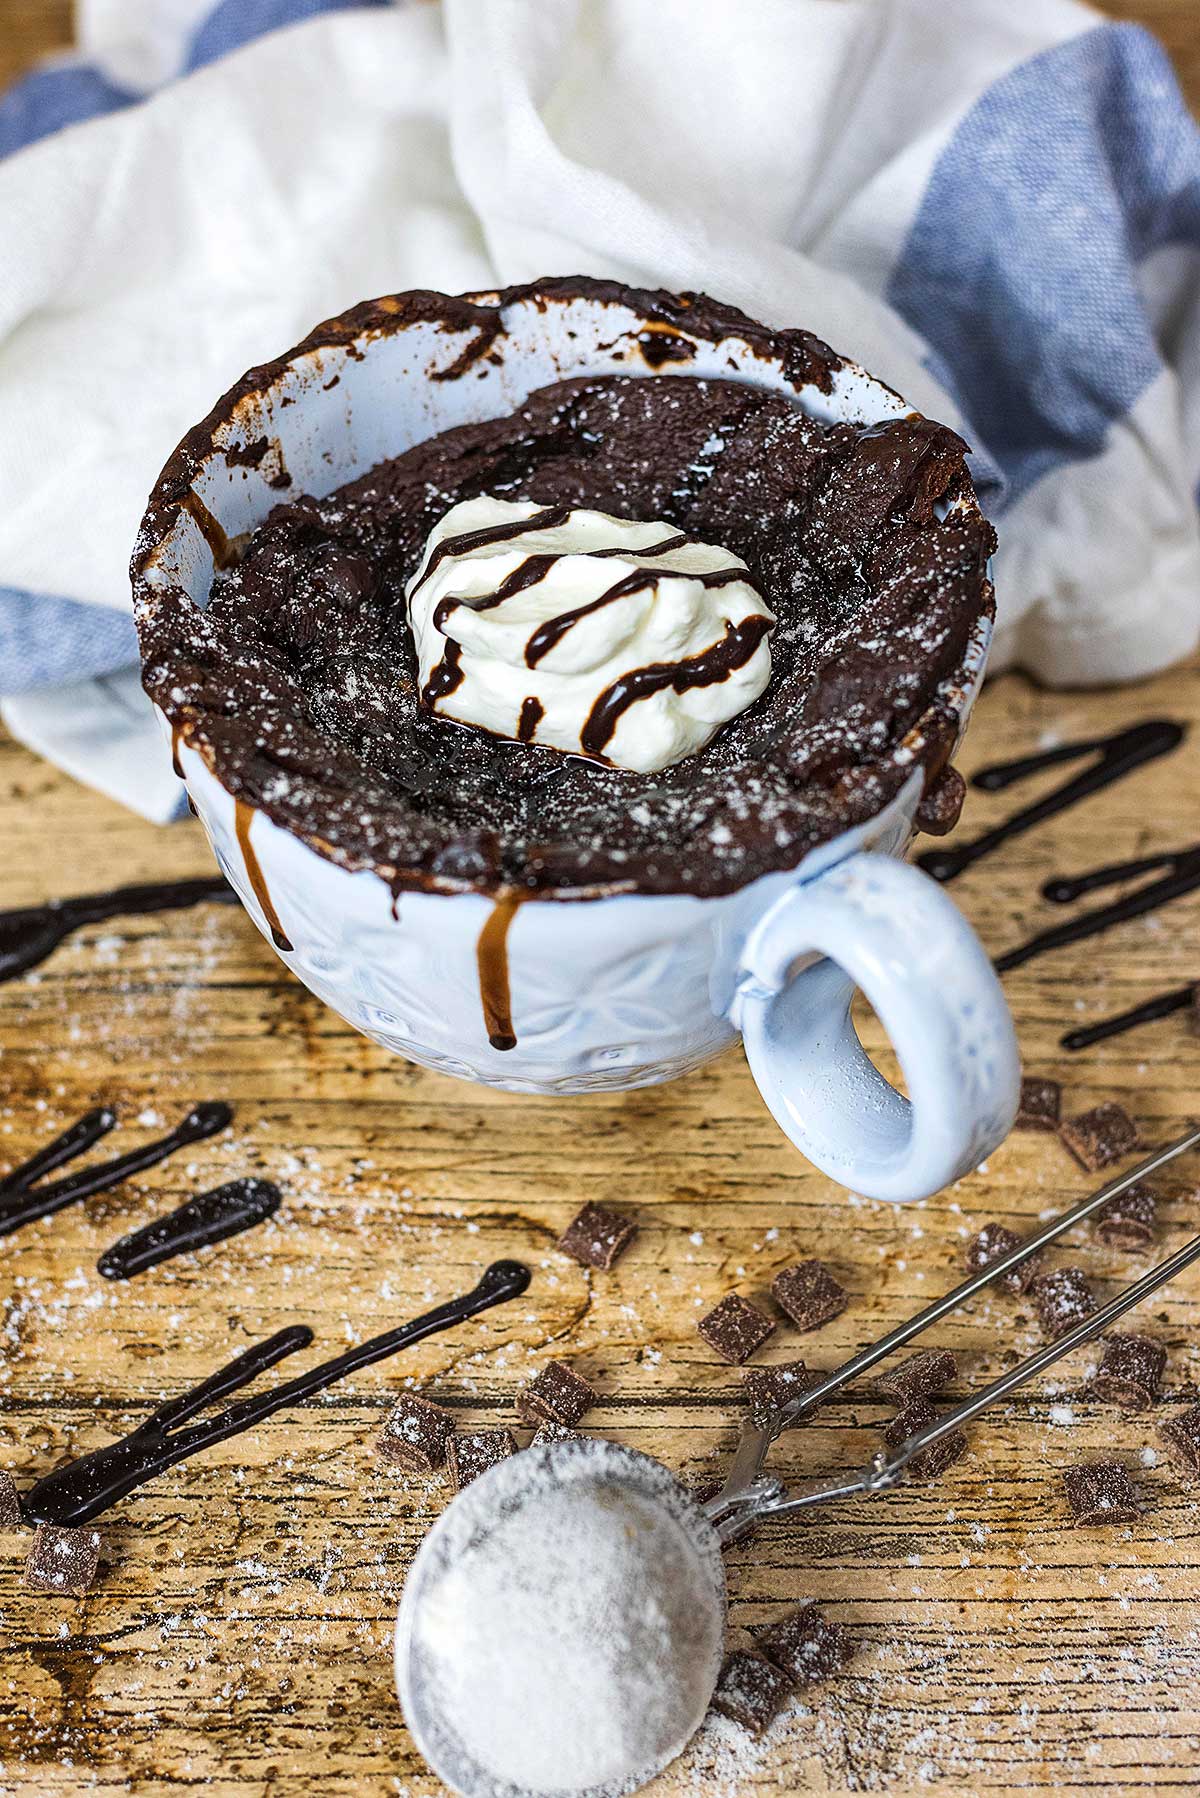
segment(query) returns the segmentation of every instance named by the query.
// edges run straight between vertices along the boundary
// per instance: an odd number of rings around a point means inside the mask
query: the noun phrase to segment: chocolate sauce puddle
[[[188,880],[128,886],[94,894],[47,902],[43,905],[0,911],[0,982],[11,980],[42,963],[75,929],[121,916],[149,915],[161,911],[189,908],[204,902],[234,903],[237,897],[222,875]]]
[[[242,1177],[198,1195],[171,1212],[118,1240],[97,1260],[98,1271],[108,1280],[128,1279],[167,1260],[228,1239],[266,1220],[278,1210],[283,1198],[278,1187],[269,1181]]]
[[[1185,986],[1156,996],[1134,1007],[1089,1026],[1078,1028],[1064,1034],[1060,1039],[1060,1045],[1070,1051],[1077,1051],[1188,1008],[1193,1002],[1196,986],[1194,982]]]
[[[7,1177],[0,1189],[0,1236],[7,1236],[22,1226],[51,1215],[94,1194],[114,1188],[133,1175],[161,1163],[181,1148],[212,1136],[227,1127],[233,1117],[231,1107],[223,1102],[204,1102],[193,1107],[171,1132],[141,1147],[48,1184],[33,1185],[35,1178],[81,1153],[110,1129],[115,1118],[107,1109],[90,1113]]]
[[[1170,720],[1150,720],[1117,732],[1108,737],[1076,741],[1012,761],[996,764],[978,772],[970,783],[981,790],[999,791],[1045,769],[1090,755],[1096,758],[1089,768],[973,841],[952,847],[927,850],[916,858],[917,865],[936,879],[946,883],[1009,840],[1119,780],[1146,763],[1178,748],[1185,738],[1185,726]]]
[[[181,1427],[207,1406],[237,1390],[314,1339],[307,1326],[292,1325],[240,1355],[193,1388],[159,1407],[134,1431],[114,1443],[54,1470],[31,1489],[23,1504],[30,1521],[75,1527],[92,1521],[112,1505],[173,1466],[216,1444],[246,1431],[282,1409],[314,1396],[343,1378],[523,1293],[530,1283],[530,1269],[513,1260],[492,1262],[472,1290],[413,1320],[326,1361],[268,1392],[242,1400],[189,1429]]]
[[[240,799],[235,799],[235,832],[242,855],[247,877],[261,909],[275,945],[281,952],[292,952],[293,945],[283,929],[273,903],[266,880],[250,840],[251,827],[256,814],[255,809]]]
[[[1106,866],[1075,877],[1055,877],[1045,883],[1042,896],[1057,903],[1067,903],[1091,891],[1166,869],[1166,873],[1107,905],[1093,909],[1064,924],[1042,932],[994,960],[997,972],[1005,972],[1052,950],[1090,938],[1116,924],[1144,915],[1200,887],[1200,844],[1188,849]]]
[[[581,745],[586,754],[602,756],[624,712],[635,702],[665,688],[673,687],[678,693],[723,682],[731,672],[747,664],[774,623],[772,619],[755,613],[737,624],[727,623],[725,636],[700,654],[671,664],[651,664],[635,670],[617,680],[597,698],[581,733]]]
[[[518,1046],[512,1020],[507,938],[511,924],[524,896],[517,894],[497,899],[476,943],[480,994],[486,1031],[491,1046],[498,1051],[509,1051]]]

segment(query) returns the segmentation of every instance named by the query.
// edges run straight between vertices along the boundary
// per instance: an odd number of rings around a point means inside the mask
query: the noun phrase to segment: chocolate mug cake
[[[992,620],[991,529],[978,510],[959,438],[803,330],[772,330],[702,295],[650,292],[582,278],[554,278],[488,295],[402,294],[356,307],[236,385],[172,456],[152,494],[132,566],[145,678],[219,862],[256,922],[309,987],[382,1045],[439,1070],[522,1092],[575,1092],[649,1085],[699,1066],[742,1034],[754,1074],[783,1129],[821,1165],[862,1192],[915,1197],[977,1161],[1009,1128],[1018,1074],[1011,1023],[987,958],[935,884],[895,862],[915,826],[950,828],[963,790],[948,764],[982,674]],[[864,1058],[842,1015],[857,980],[885,1019],[909,1081],[911,1108]],[[845,1082],[853,1105],[812,1103],[813,1079],[830,1100]],[[867,1136],[846,1126],[865,1104],[875,1120]]]
[[[685,339],[671,331],[742,334],[827,387],[842,359],[802,332],[768,331],[709,299],[631,294],[648,319],[638,372],[576,377],[544,385],[508,414],[438,432],[324,495],[294,491],[285,469],[274,475],[280,500],[217,574],[207,608],[141,608],[147,690],[234,794],[347,866],[377,868],[398,886],[541,892],[612,886],[645,892],[729,893],[881,808],[912,770],[892,753],[965,657],[971,634],[993,605],[986,569],[994,534],[975,506],[959,437],[913,413],[860,426],[818,418],[731,368],[726,378],[644,379],[646,366],[686,370]],[[632,667],[574,756],[545,748],[534,719],[534,676],[550,630],[526,649],[531,690],[523,722],[505,736],[447,723],[454,659],[421,683],[406,594],[430,535],[449,511],[481,496],[529,503],[525,529],[561,526],[582,509],[657,529],[659,556],[696,539],[735,558],[765,605],[731,642],[714,640],[709,661]],[[664,769],[612,768],[604,753],[619,715],[646,702],[644,689],[724,681],[759,648],[772,617],[769,683],[708,742]],[[480,332],[480,359],[504,355],[496,308],[444,300],[448,321]],[[954,734],[936,719],[922,749],[934,785]],[[159,487],[164,501],[191,488],[187,445]],[[570,291],[607,294],[606,284],[576,281]],[[267,438],[233,453],[267,456]],[[500,312],[528,290],[499,295]]]

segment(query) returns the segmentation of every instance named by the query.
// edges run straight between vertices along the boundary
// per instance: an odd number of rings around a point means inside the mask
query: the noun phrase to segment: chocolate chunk
[[[550,1421],[539,1425],[528,1446],[535,1447],[551,1443],[580,1440],[584,1439],[581,1432],[569,1426]]]
[[[1104,1339],[1104,1355],[1089,1388],[1097,1397],[1110,1400],[1124,1409],[1137,1410],[1148,1408],[1157,1399],[1166,1362],[1166,1348],[1156,1340],[1136,1333],[1110,1335]]]
[[[1034,1281],[1030,1291],[1042,1328],[1048,1337],[1057,1338],[1092,1314],[1096,1307],[1086,1276],[1077,1266],[1051,1270]]]
[[[976,1274],[1006,1256],[1019,1246],[1022,1240],[1017,1233],[996,1222],[988,1222],[968,1244],[965,1257],[967,1270]],[[1035,1252],[995,1283],[1013,1295],[1020,1295],[1027,1291],[1036,1279],[1041,1262],[1041,1252]]]
[[[628,1216],[593,1203],[588,1203],[578,1212],[559,1239],[558,1249],[582,1265],[608,1270],[631,1243],[637,1234],[638,1223]]]
[[[572,1426],[578,1423],[594,1403],[596,1395],[589,1383],[568,1364],[558,1360],[551,1360],[517,1396],[517,1411],[525,1422],[535,1426],[548,1422]]]
[[[1046,1078],[1028,1077],[1021,1080],[1019,1104],[1014,1127],[1019,1128],[1055,1132],[1059,1127],[1062,1089],[1059,1082]]]
[[[396,1401],[385,1422],[377,1443],[377,1452],[386,1461],[413,1471],[429,1472],[441,1467],[445,1460],[447,1444],[454,1428],[453,1416],[442,1408],[411,1393],[404,1393]]]
[[[742,1376],[742,1384],[751,1418],[757,1425],[769,1425],[785,1403],[824,1381],[827,1376],[815,1370],[809,1370],[801,1359],[788,1363],[746,1369]]]
[[[1113,1461],[1099,1461],[1066,1470],[1063,1477],[1067,1495],[1075,1524],[1126,1523],[1135,1520],[1140,1514],[1128,1472],[1123,1464]]]
[[[962,1457],[967,1448],[967,1440],[962,1430],[955,1429],[914,1456],[906,1465],[906,1474],[918,1479],[934,1479]],[[897,1449],[936,1420],[938,1414],[933,1406],[922,1399],[915,1399],[899,1410],[893,1419],[879,1428],[888,1448]]]
[[[1200,1475],[1200,1404],[1196,1404],[1159,1425],[1158,1435],[1168,1448],[1174,1460],[1188,1472]]]
[[[788,1613],[776,1622],[755,1632],[756,1645],[760,1653],[776,1665],[795,1686],[803,1687],[837,1673],[855,1654],[857,1646],[839,1624],[826,1620],[814,1604],[809,1602]]]
[[[952,830],[958,822],[966,795],[966,784],[961,774],[952,767],[947,767],[926,789],[918,805],[915,820],[916,828],[924,833],[940,837]]]
[[[1118,1249],[1132,1251],[1146,1247],[1152,1240],[1156,1232],[1158,1201],[1156,1193],[1140,1181],[1112,1199],[1097,1214],[1096,1234],[1105,1244]]]
[[[697,1323],[698,1331],[713,1350],[728,1363],[742,1363],[768,1339],[775,1329],[773,1321],[754,1306],[736,1294],[730,1294]]]
[[[26,1564],[25,1577],[27,1585],[37,1590],[78,1595],[86,1594],[94,1581],[98,1567],[100,1536],[95,1530],[39,1524]]]
[[[506,1429],[464,1432],[452,1435],[447,1446],[447,1461],[455,1491],[459,1491],[493,1466],[508,1458],[516,1452],[516,1442],[511,1432]]]
[[[0,1531],[11,1531],[23,1527],[25,1521],[18,1491],[12,1478],[6,1471],[0,1470]]]
[[[796,1327],[803,1331],[816,1329],[839,1315],[847,1307],[848,1295],[822,1262],[814,1259],[783,1269],[772,1282],[772,1292],[777,1302]]]
[[[722,1667],[711,1702],[711,1707],[753,1733],[760,1734],[774,1718],[790,1694],[791,1683],[787,1675],[762,1656],[751,1652],[736,1651],[728,1655]]]
[[[875,1384],[878,1393],[900,1406],[941,1393],[953,1382],[957,1374],[957,1358],[948,1350],[930,1350],[916,1354],[878,1378]]]
[[[1077,1161],[1088,1171],[1098,1171],[1119,1160],[1138,1146],[1141,1140],[1138,1126],[1121,1105],[1110,1101],[1101,1104],[1084,1113],[1063,1121],[1060,1126],[1060,1136]]]

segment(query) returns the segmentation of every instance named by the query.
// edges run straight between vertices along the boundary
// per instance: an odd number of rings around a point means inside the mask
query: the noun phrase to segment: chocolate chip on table
[[[581,1432],[569,1426],[552,1421],[546,1421],[539,1426],[532,1437],[528,1446],[536,1447],[551,1443],[584,1440]]]
[[[1159,1426],[1158,1435],[1167,1447],[1174,1460],[1188,1472],[1200,1475],[1200,1403],[1190,1407],[1178,1415],[1170,1418]]]
[[[1058,1337],[1093,1313],[1097,1307],[1084,1272],[1078,1266],[1053,1269],[1037,1278],[1029,1290],[1044,1333],[1051,1339]]]
[[[447,1446],[447,1460],[455,1492],[460,1491],[475,1479],[516,1452],[516,1442],[511,1432],[505,1429],[462,1432],[453,1434]]]
[[[1022,1239],[1016,1232],[996,1222],[989,1222],[968,1242],[965,1259],[968,1272],[977,1274],[1020,1247]],[[1037,1278],[1041,1261],[1040,1252],[1035,1252],[999,1279],[997,1284],[1015,1296],[1025,1293]]]
[[[1060,1132],[1062,1139],[1077,1161],[1088,1171],[1098,1171],[1119,1160],[1138,1146],[1141,1139],[1137,1124],[1119,1103],[1108,1101],[1074,1117],[1061,1121]]]
[[[916,1479],[934,1479],[960,1459],[967,1449],[967,1440],[962,1430],[956,1429],[931,1444],[907,1462],[905,1472]],[[891,1449],[897,1449],[936,1420],[938,1414],[934,1407],[922,1399],[915,1399],[898,1412],[896,1416],[880,1427],[885,1444]]]
[[[1158,1201],[1156,1193],[1140,1181],[1115,1196],[1097,1213],[1096,1234],[1106,1245],[1123,1250],[1137,1250],[1147,1246],[1156,1234]]]
[[[1113,1461],[1099,1461],[1066,1470],[1063,1477],[1073,1520],[1076,1525],[1131,1522],[1141,1514],[1127,1470],[1123,1464]]]
[[[28,1586],[40,1591],[81,1595],[89,1590],[94,1581],[98,1567],[100,1535],[94,1530],[39,1524],[26,1564],[25,1579]]]
[[[725,1361],[735,1364],[743,1363],[774,1333],[775,1323],[756,1307],[736,1294],[729,1294],[717,1306],[698,1321],[697,1329],[709,1346]]]
[[[12,1478],[6,1471],[0,1470],[0,1531],[12,1531],[24,1526],[25,1521],[18,1491]]]
[[[1020,1097],[1014,1128],[1056,1132],[1060,1122],[1062,1088],[1059,1082],[1048,1078],[1028,1077],[1021,1080]]]
[[[836,1622],[828,1621],[810,1601],[791,1611],[778,1621],[754,1632],[757,1650],[777,1666],[795,1686],[802,1687],[833,1675],[846,1665],[857,1651],[857,1645]]]
[[[590,1384],[567,1363],[552,1359],[517,1396],[517,1412],[526,1423],[536,1426],[549,1422],[572,1426],[578,1423],[595,1402],[596,1394]]]
[[[742,1383],[748,1409],[753,1422],[762,1426],[769,1425],[785,1403],[823,1382],[827,1375],[808,1369],[802,1359],[787,1363],[749,1368],[743,1372]]]
[[[608,1270],[630,1245],[638,1231],[637,1221],[629,1216],[593,1203],[583,1206],[564,1231],[557,1244],[558,1250],[583,1265]]]
[[[745,1651],[735,1651],[726,1656],[711,1701],[711,1707],[753,1733],[760,1734],[774,1718],[791,1692],[792,1684],[788,1676],[761,1655]]]
[[[413,1471],[432,1472],[444,1464],[447,1446],[454,1427],[454,1419],[448,1411],[412,1393],[403,1393],[396,1401],[386,1419],[377,1442],[377,1453],[387,1462]]]
[[[942,1393],[957,1376],[957,1359],[949,1350],[928,1350],[916,1354],[878,1378],[875,1383],[876,1392],[900,1406]]]
[[[1102,1399],[1108,1399],[1125,1410],[1147,1409],[1158,1397],[1167,1356],[1165,1347],[1154,1339],[1135,1333],[1116,1333],[1105,1338],[1102,1360],[1090,1386],[1091,1392]]]
[[[821,1261],[812,1259],[781,1270],[772,1283],[772,1292],[777,1302],[795,1326],[802,1331],[817,1329],[842,1313],[848,1304],[848,1294]]]

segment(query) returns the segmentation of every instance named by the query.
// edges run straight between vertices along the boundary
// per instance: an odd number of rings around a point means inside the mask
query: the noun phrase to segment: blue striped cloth
[[[882,215],[869,266],[883,268],[875,292],[918,334],[928,369],[955,403],[977,451],[976,471],[999,525],[1007,581],[1042,606],[1042,618],[1008,654],[1054,679],[1107,678],[1122,670],[1136,616],[1078,629],[1076,647],[1061,651],[1072,626],[1038,557],[1039,532],[1076,533],[1067,550],[1107,568],[1128,548],[1128,522],[1148,511],[1141,487],[1168,460],[1192,497],[1200,481],[1200,137],[1159,44],[1138,27],[1092,24],[1084,12],[1050,47],[1014,60],[969,99],[920,175],[924,189],[904,209],[893,246]],[[29,694],[125,668],[136,658],[132,624],[122,612],[56,595],[0,585],[0,695]],[[102,66],[74,57],[33,73],[0,97],[0,158],[70,125],[137,104],[143,98]],[[217,0],[176,45],[173,78],[211,63],[267,32],[349,8],[349,0]],[[1149,600],[1145,668],[1187,651],[1200,617],[1198,526],[1194,517],[1173,525],[1181,543],[1173,565],[1180,595],[1163,602],[1175,623],[1158,629]],[[912,0],[880,0],[881,12],[901,17]],[[841,267],[869,288],[869,280],[849,256]]]

